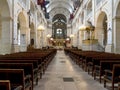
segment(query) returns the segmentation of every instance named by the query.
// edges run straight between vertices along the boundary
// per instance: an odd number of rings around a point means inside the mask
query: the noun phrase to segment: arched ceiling
[[[68,3],[69,0],[63,1],[65,0],[61,0],[57,1],[59,0],[54,0],[54,2],[52,2],[48,5],[47,6],[48,9],[47,10],[48,12],[52,10],[53,8],[58,7],[63,7],[67,9],[68,9],[69,12],[72,12],[73,10],[72,2],[70,3],[71,2]]]
[[[57,8],[53,8],[50,12],[49,15],[50,13],[50,19],[52,20],[53,17],[57,14],[64,14],[62,15],[66,16],[66,17],[68,21],[70,13],[66,8],[60,7],[55,7]]]
[[[70,15],[74,10],[73,2],[76,0],[46,0],[49,1],[49,4],[46,5],[47,12],[49,13],[50,19],[51,21],[53,18],[56,14],[61,14],[65,15],[68,20],[70,16]]]

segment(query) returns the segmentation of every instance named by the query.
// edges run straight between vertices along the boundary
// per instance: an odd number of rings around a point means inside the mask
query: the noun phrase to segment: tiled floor
[[[93,77],[87,74],[87,72],[85,72],[79,67],[71,61],[69,57],[64,54],[64,51],[57,51],[57,53],[55,57],[48,67],[45,73],[42,78],[42,79],[39,80],[39,84],[33,88],[35,89],[33,90],[108,90],[102,86],[104,85],[102,84],[101,84],[97,81],[93,80]]]

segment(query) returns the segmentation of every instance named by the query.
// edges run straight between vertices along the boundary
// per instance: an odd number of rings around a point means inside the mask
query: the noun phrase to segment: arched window
[[[52,27],[52,37],[55,39],[65,39],[67,35],[67,31],[66,18],[65,16],[61,14],[56,14],[58,15],[55,15],[52,21],[53,22]]]

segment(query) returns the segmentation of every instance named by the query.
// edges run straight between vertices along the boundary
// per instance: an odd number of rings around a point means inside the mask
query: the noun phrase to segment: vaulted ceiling
[[[74,0],[49,0],[49,4],[46,5],[47,11],[49,13],[50,19],[48,20],[52,20],[55,15],[60,14],[64,14],[62,15],[66,16],[67,21],[68,20],[70,16],[70,15],[74,10],[73,1],[76,1]]]

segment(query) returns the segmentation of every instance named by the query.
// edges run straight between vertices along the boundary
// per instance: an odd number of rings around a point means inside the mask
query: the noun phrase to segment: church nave
[[[92,76],[90,75],[88,75],[88,73],[84,71],[69,58],[69,56],[65,55],[64,51],[62,51],[58,50],[56,55],[52,61],[49,65],[42,78],[41,80],[40,78],[38,85],[34,87],[34,90],[106,90],[108,89],[104,88],[103,83],[101,85],[98,81],[94,80]]]

